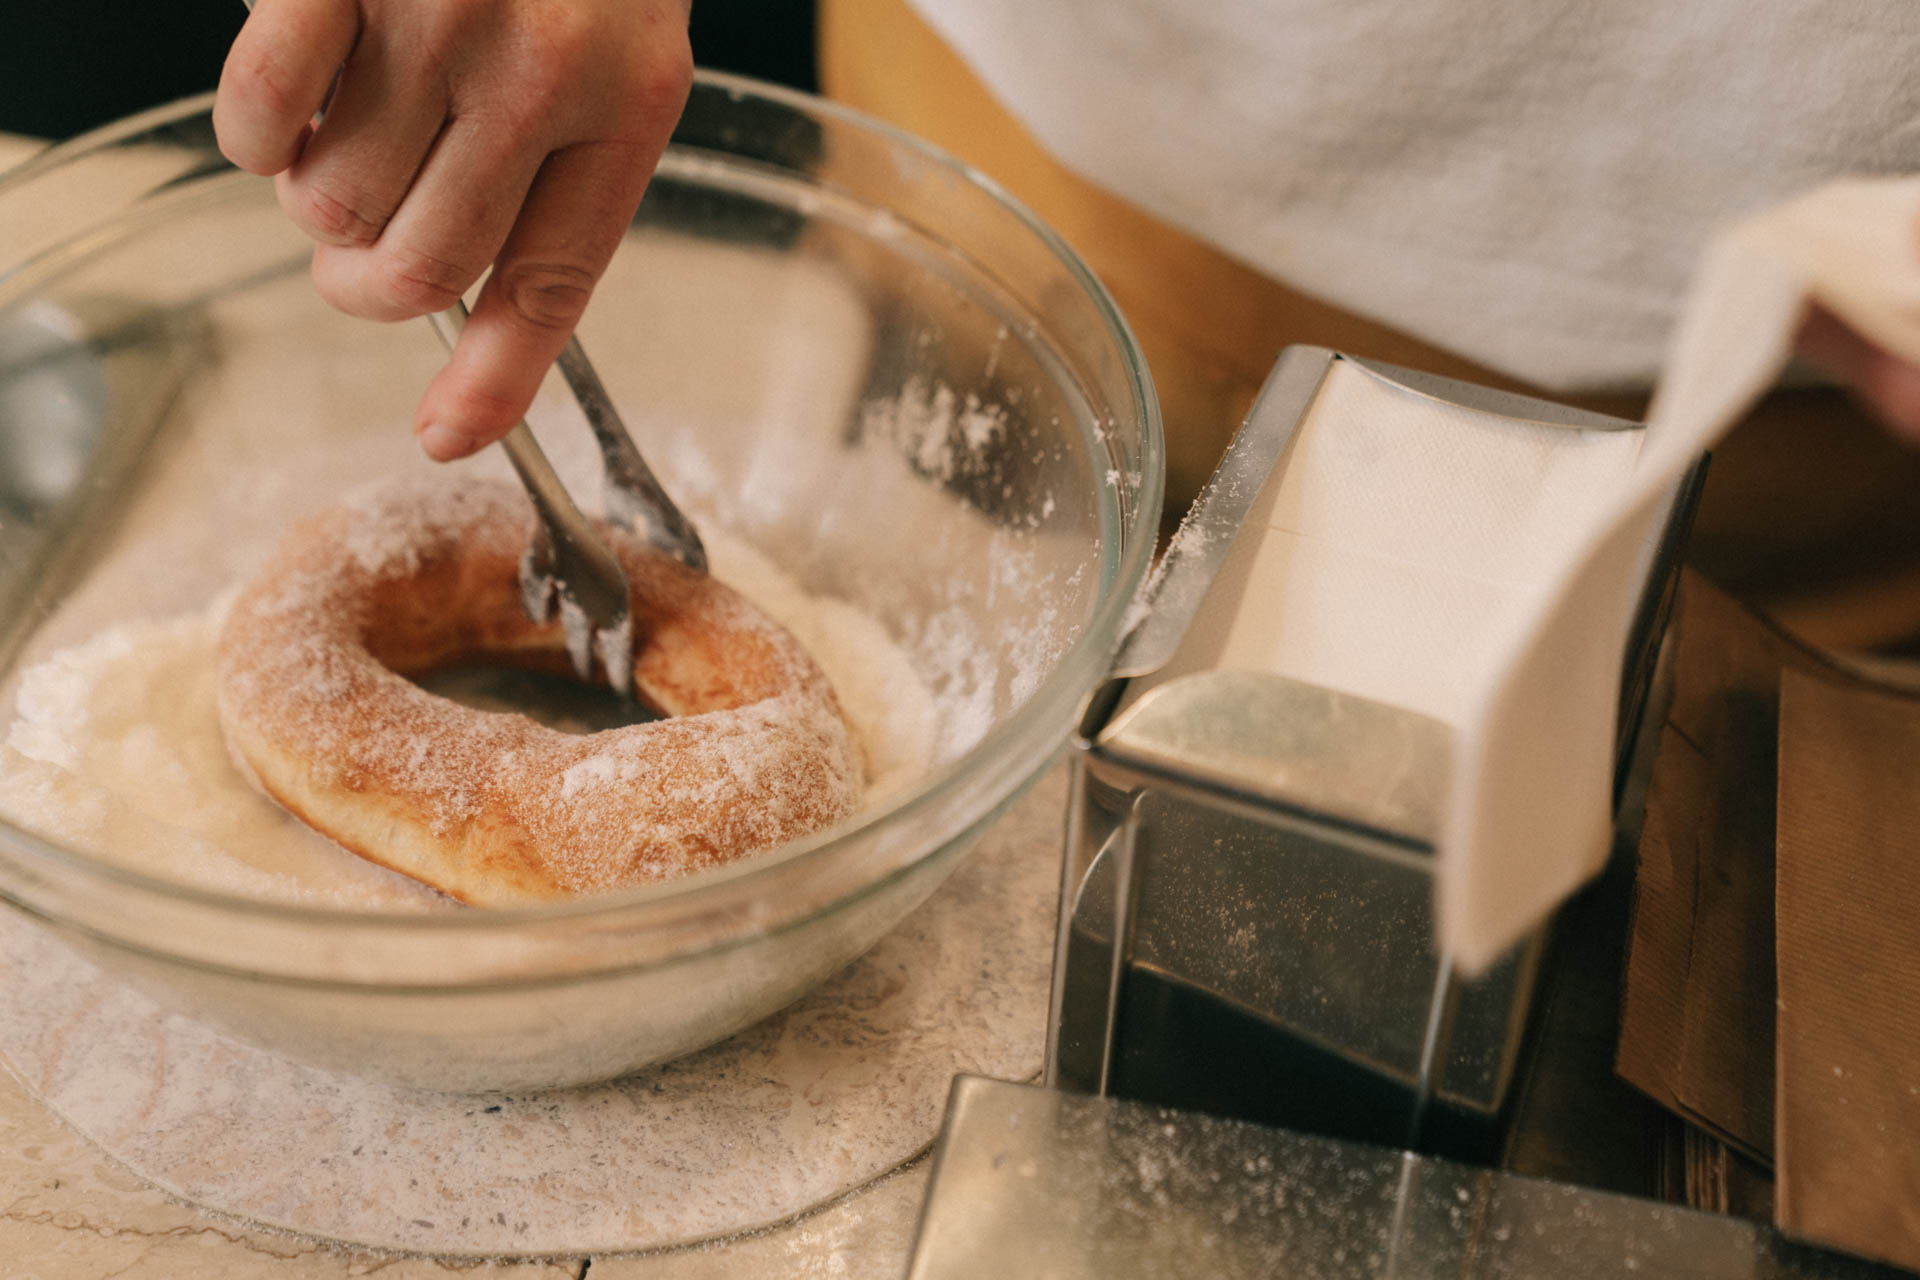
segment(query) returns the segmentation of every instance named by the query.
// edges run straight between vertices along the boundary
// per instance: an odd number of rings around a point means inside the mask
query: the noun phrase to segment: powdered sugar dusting
[[[982,401],[974,392],[962,396],[944,382],[931,382],[916,375],[908,379],[896,396],[868,401],[862,408],[861,427],[864,437],[889,441],[924,474],[944,481],[980,464],[1005,435],[1007,424],[1005,408]]]
[[[710,530],[704,535],[714,570],[799,639],[825,673],[838,696],[845,719],[855,735],[866,768],[865,806],[878,808],[911,787],[941,755],[940,746],[949,735],[941,729],[954,710],[951,699],[937,697],[906,650],[873,616],[850,602],[807,593],[768,558],[742,542]]]
[[[629,613],[624,615],[616,626],[596,630],[593,634],[593,651],[614,692],[625,697],[632,693],[632,656],[634,644],[633,616]]]
[[[561,794],[563,799],[571,801],[582,792],[591,788],[629,780],[633,777],[631,763],[612,755],[596,755],[571,765],[561,774]]]
[[[590,675],[597,645],[592,622],[586,612],[572,596],[561,592],[558,613],[564,639],[564,644],[575,674],[584,679]]]
[[[577,647],[589,628],[533,623],[519,611],[517,565],[533,521],[519,494],[500,482],[396,483],[296,527],[232,611],[221,639],[220,712],[230,742],[276,798],[348,847],[472,902],[507,902],[598,890],[681,875],[822,829],[851,815],[860,789],[860,766],[829,685],[796,641],[724,587],[613,529],[608,537],[626,572],[639,631],[633,679],[643,697],[671,718],[575,737],[516,716],[470,708],[433,696],[404,678],[464,657],[506,659]],[[591,786],[595,775],[623,785]],[[612,763],[579,769],[591,757]]]
[[[827,444],[770,427],[764,442],[729,469],[716,468],[689,437],[663,454],[676,478],[675,499],[695,514],[737,515],[747,507],[756,547],[795,548],[798,571],[856,602],[891,656],[906,659],[918,688],[932,699],[930,750],[941,763],[960,757],[1037,690],[1072,643],[1097,588],[1084,534],[1053,489],[1022,497],[1007,486],[997,507],[988,496],[1009,456],[1012,414],[1006,407],[979,401],[934,379],[917,375],[892,392],[873,395],[855,410],[858,427]],[[790,628],[796,625],[756,584],[750,594]],[[737,566],[716,555],[715,562],[733,582]],[[822,658],[844,698],[845,682]],[[664,424],[657,434],[675,439]]]
[[[339,550],[352,565],[366,575],[378,577],[412,577],[420,572],[425,560],[457,542],[471,515],[464,504],[468,495],[462,485],[407,484],[405,501],[395,501],[396,490],[385,482],[359,486],[347,494],[342,505],[348,517],[333,525]]]

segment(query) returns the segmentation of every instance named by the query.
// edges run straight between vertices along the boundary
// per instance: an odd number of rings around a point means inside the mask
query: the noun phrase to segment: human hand
[[[311,275],[322,298],[348,314],[380,320],[408,319],[447,308],[492,267],[450,362],[429,386],[415,414],[414,431],[427,455],[442,461],[467,455],[503,435],[521,417],[576,324],[631,219],[685,103],[691,81],[687,0],[260,0],[229,52],[212,115],[221,149],[241,169],[274,177],[281,206],[316,243]]]
[[[1894,436],[1920,447],[1920,367],[1866,339],[1827,309],[1817,306],[1809,309],[1796,338],[1797,351],[1810,363],[1850,388]]]

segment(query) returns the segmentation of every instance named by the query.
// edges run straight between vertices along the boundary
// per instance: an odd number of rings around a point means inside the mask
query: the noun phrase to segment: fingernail
[[[417,431],[417,438],[425,453],[435,461],[449,461],[466,455],[471,450],[464,434],[447,424],[437,420],[426,423]]]

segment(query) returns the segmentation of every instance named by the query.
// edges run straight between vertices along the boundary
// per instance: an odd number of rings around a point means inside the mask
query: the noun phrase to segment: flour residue
[[[937,697],[901,644],[876,619],[855,604],[829,596],[810,594],[762,553],[743,542],[720,533],[703,535],[713,571],[794,635],[827,676],[862,755],[866,773],[863,807],[872,808],[891,802],[911,786],[941,755],[942,726],[954,717],[950,700]]]
[[[863,436],[888,441],[926,476],[947,481],[981,464],[1007,432],[1006,409],[983,401],[971,391],[963,395],[947,384],[912,375],[895,396],[870,399],[862,407],[860,420]]]
[[[298,823],[256,792],[228,756],[215,707],[215,647],[223,608],[219,606],[170,620],[125,622],[58,652],[21,674],[15,717],[0,748],[0,813],[24,829],[159,877],[271,899],[335,905],[423,905],[436,900],[429,890],[345,853]]]

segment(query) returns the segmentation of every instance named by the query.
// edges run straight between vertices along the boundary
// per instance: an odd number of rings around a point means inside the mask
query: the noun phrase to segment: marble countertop
[[[517,1280],[559,1280],[590,1275],[596,1280],[625,1280],[894,1279],[903,1273],[926,1180],[925,1156],[795,1223],[743,1239],[651,1254],[508,1263],[443,1262],[336,1248],[313,1240],[270,1233],[210,1215],[151,1189],[65,1127],[10,1077],[0,1072],[0,1254],[8,1280],[162,1280],[331,1280],[378,1274],[386,1280],[422,1280],[435,1276],[502,1277]]]

